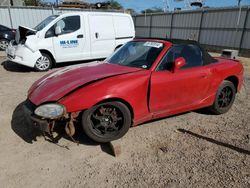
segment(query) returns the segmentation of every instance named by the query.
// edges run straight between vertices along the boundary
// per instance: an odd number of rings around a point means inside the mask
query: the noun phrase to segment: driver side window
[[[64,18],[63,18],[60,20],[47,31],[45,35],[45,38],[54,37],[55,35],[55,29],[58,25],[60,27],[62,32],[61,35],[71,33],[76,31],[80,29],[80,16],[69,16]]]
[[[187,44],[185,45],[175,45],[168,50],[168,51],[157,68],[157,71],[171,71],[174,65],[175,60],[179,57],[183,57],[186,61],[186,64],[180,69],[186,69],[201,66],[203,65],[203,61],[201,49],[196,45],[191,44]]]
[[[172,67],[173,69],[174,61],[179,57],[181,57],[182,46],[178,45],[174,45],[176,46],[171,47],[165,55],[160,63],[157,68],[157,71],[171,71]]]

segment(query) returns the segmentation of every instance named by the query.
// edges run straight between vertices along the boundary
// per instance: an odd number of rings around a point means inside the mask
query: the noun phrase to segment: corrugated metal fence
[[[16,28],[20,25],[22,25],[33,28],[34,27],[40,22],[48,16],[53,14],[53,10],[51,9],[43,9],[27,8],[15,7],[11,8],[5,7],[0,7],[0,24],[5,25],[12,28]]]
[[[147,37],[170,38],[187,39],[191,38],[197,40],[208,48],[215,49],[213,50],[224,48],[233,48],[238,49],[245,54],[250,52],[250,18],[249,7],[242,7],[241,11],[240,13],[239,8],[208,9],[189,11],[183,11],[177,12],[156,14],[146,15],[140,15],[134,16],[134,20],[136,27],[136,33],[137,37]]]
[[[134,20],[136,28],[136,37],[180,38],[181,39],[194,38],[207,47],[213,50],[224,48],[232,48],[239,49],[243,53],[250,56],[250,7],[242,7],[240,15],[239,12],[239,8],[209,9],[188,11],[184,11],[167,13],[147,15],[138,15],[134,16]],[[50,15],[60,13],[72,11],[85,11],[87,10],[75,9],[62,9],[23,7],[12,7],[0,6],[0,24],[15,28],[19,25],[24,25],[30,27],[34,27],[42,20]]]
[[[49,16],[55,14],[57,14],[67,12],[74,12],[85,11],[87,10],[79,9],[57,9],[51,8],[23,7],[14,7],[0,6],[0,24],[5,25],[12,28],[16,28],[20,25],[21,25],[33,28],[34,27],[44,19]]]

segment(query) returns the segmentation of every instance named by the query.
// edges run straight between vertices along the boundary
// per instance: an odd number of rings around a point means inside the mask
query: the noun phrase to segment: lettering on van
[[[64,40],[60,41],[60,46],[63,48],[74,48],[78,46],[79,45],[78,40]]]

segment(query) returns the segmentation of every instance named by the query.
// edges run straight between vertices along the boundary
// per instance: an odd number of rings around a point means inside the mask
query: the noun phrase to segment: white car
[[[46,71],[52,67],[54,63],[73,61],[97,59],[105,58],[110,55],[113,51],[134,38],[135,34],[133,19],[129,14],[119,13],[87,12],[76,12],[74,13],[68,13],[60,15],[53,15],[48,17],[33,29],[21,26],[20,25],[16,36],[16,40],[10,44],[6,50],[9,60],[29,67],[32,67],[39,71]]]

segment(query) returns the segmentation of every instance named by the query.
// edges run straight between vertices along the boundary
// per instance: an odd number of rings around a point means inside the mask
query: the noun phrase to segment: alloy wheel
[[[37,69],[42,71],[47,70],[50,66],[50,62],[49,58],[45,56],[41,56],[37,61],[35,66],[36,66]]]
[[[228,107],[231,103],[233,98],[233,92],[231,87],[227,86],[228,87],[224,87],[221,91],[218,98],[218,104],[219,108],[224,108]]]
[[[95,110],[92,114],[90,119],[91,121],[92,126],[92,130],[95,134],[99,136],[104,137],[114,136],[118,134],[121,129],[123,125],[123,118],[122,113],[119,108],[109,105],[104,105],[106,106],[101,106]]]

